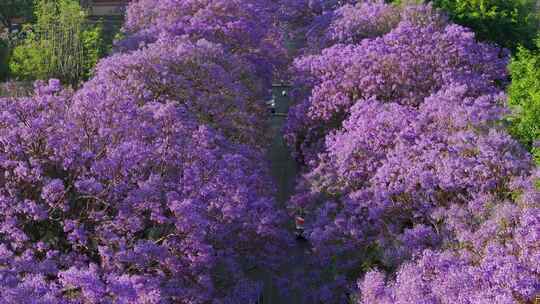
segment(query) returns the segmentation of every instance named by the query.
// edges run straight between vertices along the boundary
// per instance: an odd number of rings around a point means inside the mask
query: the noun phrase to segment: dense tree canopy
[[[306,303],[324,304],[449,303],[532,303],[540,291],[540,173],[529,150],[538,149],[538,53],[520,47],[515,60],[504,47],[515,47],[524,19],[513,0],[503,7],[492,1],[440,1],[435,4],[448,10],[448,16],[431,4],[387,3],[383,1],[135,0],[128,7],[123,36],[113,54],[98,63],[92,78],[75,90],[63,87],[58,79],[36,82],[32,96],[0,98],[0,303],[78,304],[155,303],[226,304],[257,303],[263,288],[262,274],[284,294],[296,288]],[[278,204],[265,155],[268,149],[268,115],[265,103],[272,80],[282,76],[285,60],[292,60],[291,78],[295,84],[284,135],[299,165],[297,189],[284,208]],[[293,218],[304,225],[305,246],[292,249],[290,226]],[[297,58],[282,58],[286,37],[304,37]],[[491,37],[484,26],[503,26],[509,19],[515,31]],[[300,264],[303,274],[287,268],[299,249],[308,250]],[[474,7],[458,3],[480,5],[478,24],[468,14]],[[474,30],[452,23],[464,19]],[[507,96],[509,61],[512,80]]]
[[[520,194],[515,203],[494,204],[491,211],[485,214],[477,227],[467,230],[471,225],[467,223],[471,219],[458,214],[454,226],[460,233],[461,239],[455,249],[441,250],[425,250],[418,259],[404,264],[397,273],[396,278],[389,282],[385,282],[385,275],[376,271],[369,272],[359,284],[361,292],[359,303],[419,303],[429,301],[439,303],[529,303],[535,300],[540,289],[538,279],[540,252],[538,248],[540,225],[540,176],[537,170],[529,179],[516,181],[513,188]]]
[[[273,187],[264,158],[266,117],[262,98],[267,92],[267,75],[261,74],[253,59],[264,48],[263,37],[249,45],[238,44],[235,49],[222,36],[208,33],[206,29],[214,26],[211,18],[193,24],[193,33],[172,33],[144,32],[156,36],[139,47],[116,54],[100,62],[93,78],[75,92],[62,89],[58,80],[36,83],[35,95],[27,98],[6,98],[0,100],[3,120],[0,130],[2,180],[0,184],[0,302],[8,303],[252,303],[260,296],[261,284],[252,278],[255,270],[273,273],[286,252],[289,236],[283,228],[287,217],[275,204]],[[242,16],[234,7],[215,6],[223,15]],[[127,19],[133,22],[136,9],[143,1],[132,3]],[[249,15],[250,20],[263,20],[269,16]],[[154,20],[144,24],[145,28],[152,29]],[[126,41],[139,34],[128,32]],[[248,34],[251,29],[243,27],[242,34]]]
[[[428,4],[398,7],[369,2],[338,8],[323,32],[338,38],[307,45],[306,55],[295,60],[298,105],[294,106],[289,113],[286,137],[304,169],[290,207],[292,212],[304,216],[306,223],[306,235],[328,281],[312,288],[320,295],[317,301],[339,303],[347,291],[355,290],[355,280],[359,277],[358,303],[471,303],[479,300],[494,303],[517,303],[533,300],[540,288],[540,278],[535,270],[538,253],[533,243],[539,241],[535,219],[539,190],[535,184],[538,177],[528,177],[534,166],[527,151],[506,132],[502,120],[507,116],[505,89],[509,56],[497,46],[478,42],[472,31],[450,23]],[[367,8],[378,13],[353,16],[356,12],[365,12]],[[385,21],[382,31],[373,26]],[[381,18],[381,12],[386,12],[393,18]]]
[[[256,68],[258,77],[264,77],[269,86],[271,79],[272,71],[277,68],[284,53],[282,42],[282,34],[277,25],[277,18],[275,14],[277,6],[272,0],[213,0],[209,1],[193,0],[178,1],[174,0],[140,0],[132,3],[128,8],[124,29],[128,35],[127,39],[119,43],[119,47],[127,49],[136,48],[142,43],[147,43],[154,40],[161,35],[186,35],[195,40],[203,38],[211,42],[222,44],[229,51],[242,57]]]
[[[515,51],[518,45],[522,45],[526,47],[534,47],[533,38],[535,37],[540,19],[538,17],[537,1],[533,0],[433,0],[432,2],[438,7],[446,11],[452,20],[457,23],[470,28],[476,32],[480,40],[492,42]]]
[[[272,188],[268,186],[265,169],[260,167],[259,153],[247,147],[234,145],[213,129],[198,123],[189,110],[170,101],[166,103],[152,101],[140,106],[135,99],[114,99],[72,98],[68,92],[60,91],[57,83],[52,81],[46,86],[38,85],[36,95],[31,98],[2,101],[3,176],[1,214],[2,287],[0,297],[4,303],[27,303],[39,298],[45,303],[77,303],[81,301],[93,303],[144,303],[179,302],[206,303],[212,299],[234,302],[258,297],[258,286],[246,278],[241,257],[246,258],[247,265],[272,266],[272,258],[279,256],[279,244],[286,245],[280,230],[280,212],[273,209]],[[257,253],[270,253],[268,260]]]
[[[470,84],[471,90],[476,94],[497,90],[497,84],[505,80],[508,57],[500,54],[497,48],[476,42],[473,33],[459,26],[441,23],[439,19],[431,15],[433,12],[422,7],[408,8],[409,13],[414,12],[428,15],[424,18],[405,19],[392,31],[382,37],[362,40],[359,44],[338,44],[323,50],[321,54],[302,57],[295,60],[295,66],[298,71],[297,81],[310,89],[302,102],[291,110],[286,132],[289,142],[298,148],[299,155],[307,164],[313,157],[325,135],[331,130],[340,127],[342,122],[349,114],[350,107],[358,101],[373,98],[383,102],[394,102],[406,105],[417,106],[429,95],[450,84]]]
[[[105,47],[102,39],[100,26],[88,23],[86,12],[81,7],[78,1],[72,0],[61,0],[57,1],[43,0],[36,0],[36,7],[35,11],[36,23],[25,26],[24,39],[13,49],[9,64],[12,77],[21,80],[31,80],[57,78],[66,84],[77,85],[83,80],[89,77],[99,58],[105,54]]]
[[[540,71],[540,54],[536,51],[531,51],[524,48],[520,48],[518,54],[512,61],[510,67],[512,78],[512,82],[509,88],[509,102],[512,108],[513,112],[511,116],[511,131],[526,147],[532,150],[538,162],[540,163]],[[539,39],[536,44],[540,43]]]

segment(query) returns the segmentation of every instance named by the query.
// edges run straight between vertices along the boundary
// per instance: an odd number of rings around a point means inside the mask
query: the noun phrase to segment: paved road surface
[[[267,156],[270,162],[272,175],[277,188],[277,201],[284,209],[290,196],[294,191],[297,168],[295,161],[290,157],[290,152],[283,139],[282,132],[282,128],[285,122],[289,106],[290,101],[288,97],[281,94],[283,89],[279,87],[275,87],[273,91],[276,102],[276,115],[272,116],[271,127],[272,136],[273,140]],[[262,304],[308,304],[301,300],[302,290],[295,290],[291,295],[284,297],[279,295],[278,290],[270,279],[266,278]],[[307,249],[307,243],[297,243],[290,253],[290,258],[287,264],[283,266],[283,275],[287,277],[295,273],[303,273],[304,266],[303,262]]]

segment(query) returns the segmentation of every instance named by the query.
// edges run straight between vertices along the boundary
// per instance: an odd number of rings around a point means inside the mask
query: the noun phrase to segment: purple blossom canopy
[[[462,27],[455,25],[442,25],[438,22],[417,23],[402,21],[395,29],[381,37],[372,39],[364,39],[358,44],[347,45],[339,44],[323,50],[321,54],[301,57],[294,62],[297,73],[297,82],[305,88],[296,98],[303,100],[290,111],[285,133],[290,145],[294,147],[300,160],[307,164],[315,158],[322,145],[321,139],[333,129],[339,127],[344,119],[350,115],[351,105],[373,97],[381,102],[393,102],[417,107],[425,98],[446,86],[464,84],[469,85],[472,96],[496,92],[498,83],[505,81],[507,76],[506,65],[508,61],[508,56],[500,56],[499,48],[475,42],[474,34]]]
[[[1,136],[2,148],[1,218],[0,268],[2,272],[0,298],[4,303],[23,303],[39,298],[48,303],[77,303],[81,301],[95,303],[148,303],[179,302],[206,303],[211,300],[236,301],[240,298],[253,299],[258,296],[258,284],[246,278],[246,265],[272,268],[287,242],[280,225],[285,217],[274,207],[273,190],[259,152],[248,146],[235,144],[221,135],[219,131],[200,123],[186,107],[175,102],[151,101],[139,106],[137,99],[111,98],[82,99],[74,98],[52,81],[46,86],[38,85],[35,97],[15,100],[3,99]]]
[[[356,303],[360,304],[411,303],[531,303],[540,293],[540,170],[534,166],[531,155],[505,130],[508,51],[478,41],[470,30],[450,23],[430,5],[390,5],[383,1],[259,0],[135,0],[128,7],[124,32],[115,53],[98,63],[93,78],[75,90],[63,88],[57,79],[36,82],[33,96],[0,99],[0,303],[79,304],[164,304],[168,303],[217,304],[256,303],[264,287],[262,276],[283,293],[299,290],[306,303]],[[283,133],[299,165],[298,185],[285,210],[278,202],[266,155],[269,145],[269,116],[264,101],[269,95],[271,81],[284,75],[284,38],[306,36],[291,73],[295,82],[293,101]],[[303,216],[306,246],[291,247],[291,216]]]
[[[268,86],[272,78],[272,72],[277,69],[281,69],[285,52],[283,45],[283,35],[278,26],[276,14],[279,6],[271,0],[137,0],[130,3],[127,10],[126,20],[123,29],[127,37],[118,44],[119,49],[135,49],[160,37],[167,36],[186,36],[195,41],[202,39],[219,44],[229,52],[239,55],[258,72],[251,77],[257,77],[265,80]]]
[[[422,255],[400,267],[395,279],[386,281],[385,275],[377,271],[371,271],[359,282],[360,294],[359,303],[472,303],[520,303],[533,302],[540,289],[540,280],[538,276],[540,257],[538,245],[540,241],[540,192],[539,183],[540,177],[538,170],[528,179],[518,181],[513,185],[520,194],[516,203],[505,203],[494,205],[492,209],[477,216],[476,220],[481,219],[481,224],[472,227],[468,222],[476,217],[464,216],[456,220],[460,223],[456,229],[458,233],[466,235],[453,249],[424,251]]]
[[[428,6],[397,8],[378,3],[379,14],[386,9],[399,19],[393,29],[371,34],[377,18],[370,19],[368,14],[356,15],[355,11],[375,6],[371,3],[343,7],[335,11],[327,32],[335,34],[336,40],[327,39],[328,47],[320,51],[321,44],[311,45],[312,55],[303,56],[295,60],[298,104],[290,110],[286,129],[286,137],[303,169],[295,196],[291,199],[290,212],[305,216],[306,234],[321,269],[315,272],[331,278],[314,288],[319,300],[328,303],[341,303],[346,292],[359,294],[359,303],[518,303],[531,301],[540,290],[540,278],[533,263],[539,262],[534,246],[523,243],[522,238],[535,242],[534,204],[539,201],[537,188],[531,186],[538,174],[528,177],[533,170],[531,156],[507,133],[501,120],[507,114],[505,94],[507,53],[494,46],[478,43],[468,29],[448,23]],[[360,277],[358,293],[353,282]]]
[[[132,103],[144,104],[148,102],[164,102],[173,101],[184,106],[188,110],[202,123],[211,125],[217,128],[233,141],[247,144],[265,146],[265,132],[268,118],[266,106],[262,100],[267,90],[265,83],[258,80],[256,71],[236,56],[226,51],[222,46],[203,39],[193,42],[185,37],[164,37],[146,47],[127,53],[116,54],[102,60],[97,68],[95,77],[85,84],[83,88],[77,93],[76,100],[83,100],[83,103],[101,102],[103,107],[108,107],[107,103],[117,103],[121,100]]]
[[[135,1],[130,4],[126,26],[129,35],[121,44],[125,49],[99,62],[93,78],[76,91],[63,90],[58,80],[37,84],[32,97],[0,99],[1,119],[0,134],[0,303],[248,303],[257,301],[262,287],[254,272],[263,270],[274,278],[289,245],[289,233],[283,228],[288,216],[274,203],[274,188],[265,158],[267,119],[263,97],[267,94],[274,62],[266,53],[273,45],[273,28],[263,24],[272,18],[270,5],[260,0],[246,6],[244,1]],[[156,12],[171,13],[169,17],[151,18]]]

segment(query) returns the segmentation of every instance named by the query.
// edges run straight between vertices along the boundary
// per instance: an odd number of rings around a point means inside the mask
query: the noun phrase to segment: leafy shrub
[[[41,46],[37,40],[35,33],[33,33],[29,27],[25,27],[26,37],[19,46],[14,47],[9,62],[9,66],[12,76],[21,80],[26,80],[47,79],[50,75],[48,67],[45,63],[50,56],[50,50]]]
[[[517,54],[510,64],[510,69],[512,77],[512,82],[509,88],[509,101],[514,113],[510,117],[511,124],[510,129],[513,135],[517,138],[529,149],[534,153],[538,162],[540,162],[540,148],[537,144],[540,140],[540,53],[537,51],[530,51],[524,48],[520,48]],[[539,39],[536,44],[540,44]]]
[[[84,62],[83,61],[84,78],[86,79],[90,78],[93,74],[93,70],[99,60],[105,56],[107,52],[107,45],[104,39],[103,34],[103,26],[99,23],[89,27],[81,33],[81,38],[83,50]]]
[[[478,39],[495,43],[503,47],[516,50],[519,44],[529,48],[534,47],[533,40],[536,34],[539,20],[536,5],[536,1],[532,0],[441,0],[433,0],[432,2],[438,7],[446,11],[452,20],[457,23],[470,28],[477,34]]]
[[[46,79],[53,77],[61,79],[65,83],[75,85],[90,76],[93,68],[100,57],[104,55],[104,47],[101,35],[101,27],[88,24],[84,13],[77,1],[69,0],[58,1],[40,0],[36,7],[36,24],[26,29],[26,36],[22,43],[14,48],[10,62],[10,66],[13,76],[19,79],[26,80]]]

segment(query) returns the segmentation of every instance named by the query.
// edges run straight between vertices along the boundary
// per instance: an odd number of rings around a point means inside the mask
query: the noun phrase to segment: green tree
[[[509,49],[513,51],[517,50],[518,45],[522,45],[528,48],[534,47],[533,41],[536,34],[539,21],[536,6],[536,0],[433,0],[434,5],[442,9],[447,12],[451,20],[457,23],[470,28],[476,32],[479,40],[492,42]]]
[[[529,50],[523,47],[519,47],[516,57],[511,62],[510,67],[512,82],[508,90],[509,98],[509,103],[512,109],[512,114],[509,119],[511,133],[533,152],[538,163],[540,164],[540,148],[538,145],[540,142],[540,51],[536,50]],[[540,48],[540,37],[536,42],[537,47]]]
[[[52,78],[59,78],[65,83],[75,85],[90,76],[93,67],[104,52],[103,41],[101,37],[102,30],[100,26],[90,24],[87,20],[87,15],[76,0],[37,0],[35,11],[36,23],[26,31],[27,35],[24,41],[14,49],[10,61],[10,66],[12,74],[19,79],[30,80]]]
[[[43,47],[30,26],[26,26],[24,30],[26,34],[26,39],[19,45],[12,50],[11,56],[9,59],[9,68],[12,76],[14,76],[20,80],[33,80],[50,78],[48,67],[46,64],[46,57],[51,56],[48,53],[49,50]]]
[[[99,60],[100,58],[104,57],[109,50],[111,42],[109,43],[105,40],[103,27],[101,23],[98,23],[93,26],[89,27],[82,32],[82,42],[84,57],[83,68],[84,66],[84,75],[85,79],[89,78],[93,74],[93,69]]]

